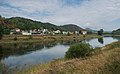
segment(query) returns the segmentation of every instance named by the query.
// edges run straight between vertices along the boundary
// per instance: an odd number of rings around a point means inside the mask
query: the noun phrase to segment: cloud
[[[20,16],[30,18],[36,20],[42,21],[45,22],[49,22],[53,23],[57,25],[62,25],[70,23],[76,24],[81,27],[85,27],[83,28],[89,27],[94,29],[98,29],[102,28],[107,30],[111,30],[120,27],[119,22],[116,22],[113,20],[116,20],[120,18],[120,13],[119,15],[120,9],[120,0],[3,0],[5,1],[0,1],[0,14],[6,17],[16,16]],[[114,21],[114,23],[112,22]]]

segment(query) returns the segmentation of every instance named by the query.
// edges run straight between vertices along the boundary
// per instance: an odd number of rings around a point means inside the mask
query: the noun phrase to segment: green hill
[[[69,31],[73,31],[71,32],[75,31],[78,31],[82,29],[83,28],[81,28],[78,26],[73,24],[69,24],[61,26],[58,26],[51,23],[45,23],[38,21],[36,21],[29,19],[21,17],[12,17],[10,18],[1,18],[0,20],[0,24],[5,26],[9,28],[9,29],[14,28],[19,28],[23,30],[39,29],[48,29],[50,31],[56,30]]]
[[[112,34],[120,34],[120,27],[119,29],[112,31]]]
[[[72,24],[68,24],[66,25],[60,26],[63,30],[68,31],[74,32],[75,31],[80,31],[82,28],[76,25]]]
[[[53,24],[49,23],[43,23],[38,21],[34,21],[30,19],[19,17],[14,17],[6,19],[8,20],[8,21],[13,23],[16,24],[17,27],[24,30],[37,29],[42,29],[43,28],[51,30],[55,30],[60,29],[59,27]]]
[[[1,17],[0,20],[0,26],[4,26],[2,27],[7,28],[11,29],[16,27],[16,25],[10,22],[4,18]]]

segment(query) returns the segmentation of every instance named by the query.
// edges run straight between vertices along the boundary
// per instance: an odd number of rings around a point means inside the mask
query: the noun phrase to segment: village
[[[76,35],[82,34],[83,35],[87,34],[87,30],[81,29],[83,30],[71,32],[72,31],[59,31],[61,30],[50,31],[47,29],[41,29],[27,30],[22,30],[18,28],[17,28],[10,30],[10,35],[15,35],[13,34],[18,35],[58,35],[59,34],[66,35],[70,34],[69,35],[77,34]]]

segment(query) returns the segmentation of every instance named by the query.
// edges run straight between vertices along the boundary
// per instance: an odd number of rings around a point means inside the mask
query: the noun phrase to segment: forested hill
[[[62,30],[67,31],[78,31],[82,29],[83,28],[81,28],[78,26],[71,24],[60,26],[55,25],[50,23],[44,23],[39,21],[35,21],[30,19],[19,17],[13,17],[11,18],[1,18],[0,23],[0,25],[3,25],[8,27],[9,28],[19,28],[23,30],[38,29],[47,29],[51,31],[56,30],[61,30],[64,31]]]
[[[0,17],[0,27],[4,26],[2,27],[11,29],[16,27],[16,25],[14,23],[10,22],[4,18]]]
[[[8,21],[13,23],[16,24],[18,28],[25,30],[36,29],[42,29],[43,28],[51,30],[55,30],[60,29],[59,27],[53,24],[49,23],[44,23],[37,21],[33,21],[33,20],[20,17],[14,17],[6,19],[8,20]]]
[[[72,31],[70,32],[76,31],[80,31],[82,28],[76,25],[72,24],[68,24],[66,25],[60,26],[63,30],[68,31]]]
[[[114,34],[120,34],[120,28],[111,32]]]

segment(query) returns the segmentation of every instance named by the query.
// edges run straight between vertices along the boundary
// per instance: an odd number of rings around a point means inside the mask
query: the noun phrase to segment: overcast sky
[[[23,17],[44,22],[49,22],[58,25],[71,24],[75,24],[83,28],[101,29],[102,28],[106,30],[112,30],[120,28],[120,0],[0,0],[0,15],[4,17]]]

